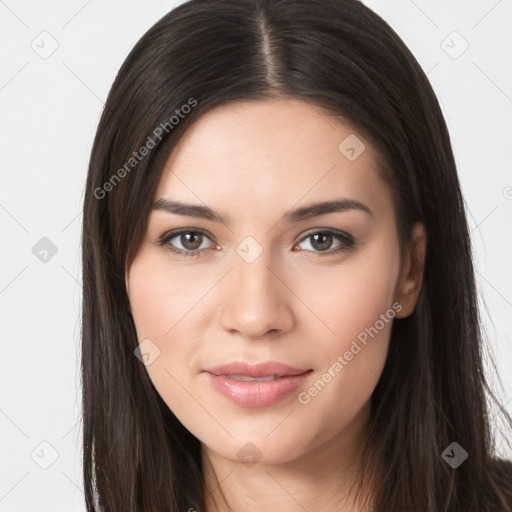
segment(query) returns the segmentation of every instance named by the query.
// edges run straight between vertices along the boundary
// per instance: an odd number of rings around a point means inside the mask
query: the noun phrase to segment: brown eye
[[[181,243],[185,249],[190,250],[196,250],[200,247],[202,239],[203,239],[203,235],[191,232],[192,233],[185,233],[178,235]]]
[[[301,240],[300,244],[304,243],[306,240],[310,240],[309,244],[312,249],[306,249],[318,254],[316,255],[320,256],[337,254],[343,251],[346,251],[355,246],[355,241],[353,237],[345,233],[339,232],[335,232],[331,230],[312,232]],[[336,240],[338,240],[338,244],[334,246],[334,250],[328,251]]]
[[[192,256],[199,257],[204,249],[208,248],[208,244],[204,245],[206,241],[211,240],[207,235],[200,231],[199,230],[186,230],[176,231],[165,234],[160,238],[159,245],[163,246],[171,252],[183,257]]]
[[[318,233],[320,234],[315,234],[310,237],[312,241],[311,242],[312,247],[320,251],[328,250],[331,246],[333,241],[333,236],[329,234]]]

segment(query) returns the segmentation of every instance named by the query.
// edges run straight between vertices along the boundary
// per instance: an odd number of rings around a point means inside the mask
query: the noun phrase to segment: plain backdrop
[[[88,160],[97,124],[112,81],[129,51],[146,30],[180,2],[167,1],[59,0],[38,1],[0,0],[0,134],[1,152],[0,223],[1,231],[0,300],[2,356],[0,362],[0,512],[85,511],[81,467],[79,349],[81,285],[80,240],[81,211]],[[508,0],[450,1],[405,0],[371,1],[366,2],[398,32],[427,72],[447,119],[468,211],[485,329],[504,384],[500,389],[494,370],[488,366],[488,375],[502,401],[512,413],[512,229],[512,30],[512,2]],[[512,438],[512,426],[505,424],[505,437]]]

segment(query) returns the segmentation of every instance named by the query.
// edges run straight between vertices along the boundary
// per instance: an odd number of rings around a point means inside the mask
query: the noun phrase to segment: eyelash
[[[201,229],[182,229],[163,234],[158,242],[158,246],[167,246],[166,249],[179,257],[186,258],[194,257],[199,258],[204,249],[186,251],[176,248],[170,244],[170,240],[182,234],[199,234],[209,239],[210,239],[209,235]],[[319,257],[335,255],[352,249],[356,244],[355,240],[350,234],[326,229],[312,232],[301,239],[298,244],[317,234],[332,235],[340,241],[342,242],[336,249],[329,252],[325,251],[308,251],[316,253]]]

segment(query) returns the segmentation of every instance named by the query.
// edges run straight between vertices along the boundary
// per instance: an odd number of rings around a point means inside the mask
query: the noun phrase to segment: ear
[[[395,301],[402,305],[402,309],[396,313],[396,318],[404,318],[410,315],[414,311],[423,282],[425,255],[426,257],[427,238],[426,231],[423,223],[419,222],[413,226],[409,243],[404,260],[400,278],[397,284],[395,295]]]

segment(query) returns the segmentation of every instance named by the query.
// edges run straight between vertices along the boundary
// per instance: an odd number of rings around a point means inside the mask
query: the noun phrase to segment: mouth
[[[295,367],[276,362],[269,362],[251,365],[242,361],[233,363],[205,370],[209,383],[214,390],[237,405],[244,407],[264,407],[276,404],[301,386],[314,370]]]

